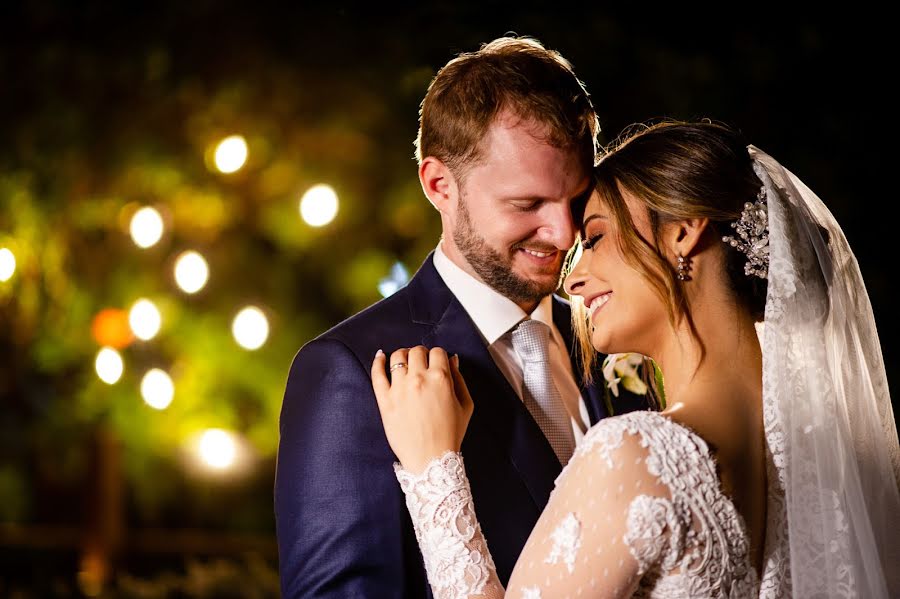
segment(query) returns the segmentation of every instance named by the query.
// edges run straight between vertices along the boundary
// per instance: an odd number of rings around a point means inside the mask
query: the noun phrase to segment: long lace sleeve
[[[469,597],[503,597],[503,589],[496,575],[495,567],[475,514],[472,495],[461,454],[450,451],[438,459],[432,460],[420,475],[413,475],[396,464],[395,471],[405,497],[432,590],[436,599],[463,599]]]
[[[545,599],[560,597],[633,597],[642,577],[664,562],[677,559],[679,542],[684,536],[684,522],[690,520],[673,505],[668,488],[647,467],[649,453],[642,436],[629,433],[620,419],[610,419],[594,427],[583,440],[572,459],[559,478],[548,505],[531,535],[513,573],[509,586],[509,595],[516,598]]]

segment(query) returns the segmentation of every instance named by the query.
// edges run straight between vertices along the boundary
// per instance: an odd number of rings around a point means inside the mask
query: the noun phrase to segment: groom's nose
[[[573,244],[577,233],[570,207],[567,202],[553,203],[547,205],[542,215],[542,222],[538,232],[539,239],[551,244],[559,250],[568,250]]]

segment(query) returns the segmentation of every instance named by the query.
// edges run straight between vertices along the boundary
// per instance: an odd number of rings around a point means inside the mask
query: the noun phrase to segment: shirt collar
[[[442,243],[439,243],[434,252],[434,266],[438,273],[469,315],[487,344],[491,345],[521,321],[529,317],[518,305],[489,286],[465,271],[448,258],[442,250]],[[553,330],[552,307],[552,298],[548,295],[542,299],[530,317],[547,325]]]

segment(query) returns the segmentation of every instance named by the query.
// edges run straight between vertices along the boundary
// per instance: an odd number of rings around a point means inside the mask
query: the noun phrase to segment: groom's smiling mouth
[[[516,250],[521,253],[524,257],[534,264],[544,266],[553,264],[557,262],[561,251],[554,249],[550,250],[544,249],[523,248],[521,247]]]

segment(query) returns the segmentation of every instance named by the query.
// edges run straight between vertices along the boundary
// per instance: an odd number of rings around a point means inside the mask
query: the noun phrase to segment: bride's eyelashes
[[[604,234],[600,233],[596,233],[586,238],[582,241],[582,246],[584,250],[590,250],[603,238]]]

